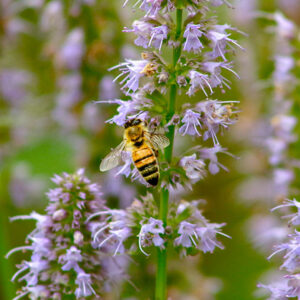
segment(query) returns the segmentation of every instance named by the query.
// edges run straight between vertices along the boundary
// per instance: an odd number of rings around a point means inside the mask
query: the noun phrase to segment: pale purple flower
[[[139,247],[142,253],[148,256],[149,254],[146,253],[143,249],[143,247],[145,247],[149,246],[153,244],[155,246],[160,248],[164,248],[164,239],[159,235],[164,233],[163,221],[151,217],[147,220],[146,224],[144,221],[140,224],[142,225],[138,236],[139,238]]]
[[[110,229],[110,233],[114,236],[113,237],[117,242],[117,246],[115,246],[115,248],[114,255],[116,255],[118,253],[124,253],[124,246],[123,244],[126,239],[132,235],[131,229],[130,228],[125,226],[127,224],[124,224],[124,226],[117,226],[121,228],[115,229]]]
[[[295,64],[294,58],[290,56],[276,55],[275,58],[275,69],[273,73],[273,79],[274,77],[275,84],[288,84],[293,78],[291,71],[294,68]]]
[[[214,224],[205,222],[205,220],[201,220],[205,223],[202,225],[194,224],[186,221],[182,221],[179,226],[178,232],[179,236],[174,240],[174,246],[181,246],[185,248],[194,247],[204,252],[204,253],[209,252],[213,252],[216,247],[223,249],[223,245],[217,241],[216,236],[218,233],[229,238],[229,236],[225,234],[218,230],[220,228],[224,226],[224,224]]]
[[[80,28],[75,28],[70,32],[59,53],[58,54],[58,59],[60,63],[61,63],[66,67],[72,70],[76,70],[77,69],[81,66],[82,58],[84,54],[85,49],[84,42],[84,33],[82,29]]]
[[[287,148],[287,142],[282,139],[274,137],[268,137],[265,142],[268,149],[270,153],[269,160],[270,164],[272,165],[276,165],[282,161],[284,157],[284,152]]]
[[[287,280],[280,280],[278,282],[266,285],[262,284],[260,284],[256,285],[260,288],[264,288],[265,289],[270,293],[270,298],[269,296],[268,300],[287,300],[287,296],[289,289]]]
[[[62,261],[66,263],[62,266],[62,270],[65,271],[69,271],[70,269],[74,269],[75,271],[79,270],[78,262],[82,262],[82,258],[81,251],[76,248],[75,246],[71,246],[67,251],[65,255],[62,257]]]
[[[177,217],[179,215],[191,207],[191,203],[187,201],[183,200],[181,200],[177,207],[176,214]]]
[[[215,24],[214,26],[213,24],[213,29],[220,33],[226,34],[227,33],[226,30],[229,30],[238,32],[242,34],[244,34],[244,33],[231,26],[227,24]]]
[[[268,254],[275,244],[283,242],[286,238],[290,231],[287,227],[283,227],[279,219],[273,215],[257,214],[250,218],[247,222],[246,231],[251,240],[256,248],[264,253],[267,252]]]
[[[201,25],[197,24],[189,23],[186,27],[186,28],[183,35],[186,39],[184,44],[183,49],[184,50],[189,52],[192,51],[195,53],[200,52],[200,48],[201,50],[203,47],[203,46],[199,39],[202,36],[203,32],[198,28],[201,28]]]
[[[148,221],[148,223],[143,223],[142,228],[143,226],[143,232],[147,232],[155,234],[162,234],[164,233],[164,229],[162,221],[160,220],[155,219],[151,217]]]
[[[144,48],[148,48],[149,46],[149,41],[151,34],[152,31],[154,27],[151,23],[141,20],[135,20],[132,25],[132,27],[134,28],[130,29],[125,28],[124,31],[127,32],[134,32],[137,36],[137,37],[134,42],[137,46],[140,46]]]
[[[161,51],[161,48],[164,40],[167,39],[168,33],[168,28],[166,25],[162,25],[160,26],[154,27],[151,31],[151,37],[149,42],[149,46],[153,45],[153,46]]]
[[[49,298],[50,292],[44,285],[37,285],[29,287],[28,288],[27,286],[26,291],[22,292],[17,296],[14,298],[13,299],[13,300],[17,300],[22,298],[29,294],[32,298],[33,299],[45,299]]]
[[[124,84],[122,88],[123,89],[127,89],[127,95],[131,92],[136,92],[139,86],[139,81],[145,74],[143,73],[144,69],[149,62],[146,60],[132,60],[126,59],[126,62],[120,64],[109,69],[109,71],[119,68],[121,72],[114,80],[115,81],[122,76],[125,75],[125,77],[120,83],[120,84]]]
[[[229,118],[235,113],[232,109],[232,104],[236,101],[227,101],[207,100],[209,101],[199,102],[196,107],[199,112],[203,114],[201,118],[201,122],[206,130],[203,136],[203,139],[206,140],[211,137],[215,145],[219,144],[216,134],[219,132],[220,127],[224,128],[228,128],[228,126],[235,123],[235,120]]]
[[[176,81],[179,87],[183,87],[187,85],[187,81],[185,77],[180,75],[180,76],[177,77]]]
[[[208,87],[212,95],[213,91],[209,81],[209,76],[206,74],[201,73],[194,70],[191,70],[188,75],[190,79],[190,87],[188,91],[187,90],[187,95],[191,96],[195,94],[200,88],[206,96],[208,96],[206,91],[204,87]]]
[[[196,242],[198,237],[196,231],[195,233],[196,225],[191,223],[190,223],[186,221],[182,221],[179,226],[178,232],[179,236],[174,240],[174,245],[177,246],[181,246],[187,248],[194,246],[195,246],[196,248],[197,244]]]
[[[273,175],[274,187],[277,192],[278,196],[284,197],[288,195],[289,186],[294,179],[294,173],[292,170],[288,169],[281,168],[277,168],[273,171]]]
[[[291,200],[285,200],[285,202],[284,203],[273,208],[272,211],[273,211],[279,208],[291,207],[295,207],[297,210],[297,212],[283,217],[283,218],[287,218],[291,220],[288,221],[295,226],[296,226],[300,225],[300,202],[295,199]]]
[[[49,265],[49,262],[45,259],[44,259],[39,255],[35,254],[37,255],[32,255],[31,261],[25,261],[24,264],[27,265],[29,272],[18,280],[18,281],[22,281],[25,280],[28,286],[33,286],[37,284],[38,282],[38,277],[40,273],[41,272],[48,269]],[[14,275],[13,280],[15,277]]]
[[[292,298],[296,297],[298,300],[300,296],[300,274],[298,273],[299,274],[287,275],[284,277],[288,279],[288,283],[289,289],[287,295],[288,298]]]
[[[36,226],[38,230],[43,230],[52,226],[53,224],[50,216],[44,215],[39,214],[35,212],[33,212],[28,215],[15,216],[15,217],[10,218],[10,221],[21,220],[35,220],[36,222]]]
[[[196,158],[196,154],[194,154],[190,156],[184,156],[180,161],[180,166],[185,170],[187,177],[191,179],[196,182],[197,181],[201,179],[205,176],[205,169],[204,171],[205,163],[204,164],[203,160],[199,159]]]
[[[224,226],[226,224],[217,224],[209,223],[202,227],[197,227],[195,230],[199,238],[200,238],[199,247],[204,253],[208,252],[212,253],[216,247],[221,248],[219,249],[224,249],[224,246],[218,241],[217,240],[215,235],[220,234],[229,238],[231,238],[229,236],[225,234],[218,230],[220,228]]]
[[[281,269],[285,269],[289,272],[293,272],[297,270],[299,268],[300,250],[300,234],[296,229],[294,234],[289,235],[290,238],[288,242],[277,245],[273,254],[269,256],[268,260],[269,259],[273,257],[276,254],[283,252],[285,253],[284,257],[284,262],[281,266]]]
[[[116,115],[114,115],[114,117],[106,121],[106,122],[110,123],[114,123],[119,126],[123,126],[126,122],[127,120],[127,116],[134,114],[137,110],[137,103],[133,100],[127,100],[127,101],[116,99],[118,100],[109,101],[111,100],[105,101],[102,102],[105,103],[114,103],[119,105],[118,109],[117,107],[118,114]]]
[[[279,114],[274,116],[271,120],[271,124],[275,132],[276,136],[277,136],[284,140],[288,143],[293,142],[295,138],[293,134],[291,134],[292,131],[297,123],[297,118],[293,116],[285,114]]]
[[[277,12],[273,14],[273,17],[277,24],[277,26],[276,30],[279,37],[285,38],[289,39],[294,37],[296,29],[294,23],[286,18],[281,12]]]
[[[219,145],[215,145],[214,147],[210,148],[200,148],[199,152],[200,156],[203,160],[209,160],[208,169],[210,173],[214,175],[218,173],[221,167],[223,170],[228,171],[228,169],[222,164],[218,161],[217,154],[220,153],[230,154],[227,152],[225,148],[223,148]]]
[[[95,103],[101,103],[106,104],[104,103],[113,104],[117,104],[120,106],[117,108],[118,114],[116,115],[112,118],[106,121],[108,123],[114,123],[118,125],[118,126],[122,126],[126,123],[128,116],[133,117],[138,114],[139,118],[143,120],[147,117],[147,112],[145,112],[141,113],[140,110],[150,107],[152,105],[150,101],[145,98],[141,95],[137,94],[133,94],[135,95],[132,95],[132,100],[119,100],[121,99],[111,100],[99,101],[95,101]]]
[[[129,222],[128,217],[126,211],[120,210],[108,210],[105,212],[99,212],[99,214],[108,215],[107,221],[99,224],[93,228],[92,232],[93,240],[94,240],[93,245],[99,248],[105,247],[111,254],[112,252],[114,256],[119,253],[123,254],[125,249],[123,244],[126,239],[132,235],[131,229],[129,226]],[[90,218],[98,215],[98,213],[93,214]]]
[[[35,235],[31,236],[28,236],[28,241],[29,239],[32,243],[31,248],[32,246],[32,249],[41,256],[47,257],[48,256],[49,258],[50,253],[49,249],[51,248],[52,244],[50,239],[43,235]]]
[[[224,32],[220,32],[217,30],[224,31],[219,29],[223,27],[218,27],[214,29],[216,30],[209,30],[206,35],[209,40],[211,41],[210,45],[213,50],[209,53],[209,57],[214,58],[222,57],[223,60],[226,61],[225,53],[227,52],[227,46],[233,49],[233,44],[241,49],[243,49],[236,41],[228,37],[231,35]]]
[[[121,216],[119,220],[117,219],[109,223],[108,227],[107,227],[109,232],[106,236],[104,233],[102,238],[99,238],[99,234],[104,232],[102,230],[106,229],[106,227],[104,227],[96,232],[94,239],[96,238],[98,241],[98,245],[96,246],[100,248],[104,246],[107,247],[114,256],[119,253],[124,253],[124,246],[123,244],[126,239],[132,235],[131,229],[128,227],[127,220]]]
[[[110,291],[112,290],[112,286],[116,284],[116,282],[121,282],[125,280],[130,280],[129,276],[127,273],[127,271],[129,263],[129,259],[127,256],[123,255],[117,255],[119,256],[107,257],[107,258],[103,260],[103,267],[104,271],[108,274],[108,277],[103,284],[104,284],[103,289],[106,293],[106,291]]]
[[[183,135],[183,136],[187,134],[193,136],[197,135],[200,136],[201,136],[197,128],[199,126],[201,129],[201,124],[199,120],[200,118],[200,114],[193,111],[194,110],[188,109],[187,109],[184,114],[184,118],[183,116],[182,121],[183,125],[179,128],[179,133]]]
[[[135,5],[141,2],[140,8],[145,11],[146,11],[146,16],[149,17],[155,17],[161,8],[161,3],[164,1],[162,0],[138,0]],[[125,4],[127,2],[126,0]]]
[[[76,279],[75,282],[78,286],[78,287],[75,292],[76,298],[78,299],[83,297],[87,297],[93,294],[96,295],[96,293],[93,288],[91,284],[92,283],[91,276],[90,274],[87,274],[83,271],[78,274]]]
[[[223,76],[221,74],[221,68],[225,69],[230,72],[234,74],[237,78],[239,78],[238,74],[234,71],[232,69],[232,63],[226,62],[218,62],[208,61],[201,64],[204,71],[210,73],[211,75],[209,79],[210,84],[212,88],[219,86],[222,88],[224,83],[227,88],[230,88],[229,83],[231,82]]]

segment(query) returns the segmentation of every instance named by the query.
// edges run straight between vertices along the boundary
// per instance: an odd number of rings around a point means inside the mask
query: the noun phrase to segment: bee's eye
[[[137,125],[141,123],[141,120],[139,119],[135,119],[134,121],[133,119],[132,125]]]

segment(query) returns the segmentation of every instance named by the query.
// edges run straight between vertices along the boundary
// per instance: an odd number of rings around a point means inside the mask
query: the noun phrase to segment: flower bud
[[[67,212],[63,209],[58,209],[60,210],[56,210],[53,214],[52,220],[53,219],[55,221],[60,221],[66,218],[67,214]]]

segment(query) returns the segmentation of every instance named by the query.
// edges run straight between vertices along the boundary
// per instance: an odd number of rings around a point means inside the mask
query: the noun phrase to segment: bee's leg
[[[158,157],[159,151],[156,149],[154,149],[154,153],[156,157]]]

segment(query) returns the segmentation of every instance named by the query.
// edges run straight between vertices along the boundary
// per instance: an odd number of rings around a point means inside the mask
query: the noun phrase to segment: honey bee
[[[148,128],[145,122],[138,118],[134,118],[127,121],[124,126],[124,132],[123,141],[103,159],[100,165],[100,171],[106,171],[112,169],[120,164],[122,151],[127,151],[131,152],[132,161],[141,175],[147,183],[154,187],[158,184],[160,172],[159,174],[158,155],[158,149],[163,149],[169,145],[169,139],[165,136],[161,134],[153,132],[149,132]]]

